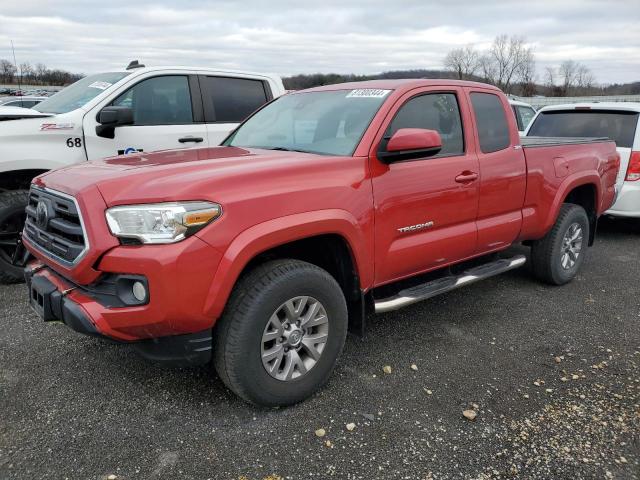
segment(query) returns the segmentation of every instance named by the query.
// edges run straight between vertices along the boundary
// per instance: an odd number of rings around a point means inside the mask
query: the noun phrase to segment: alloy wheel
[[[284,381],[289,381],[297,379],[308,373],[318,362],[327,343],[329,330],[329,320],[325,308],[317,299],[307,296],[299,296],[288,300],[278,307],[269,319],[263,333],[261,341],[261,348],[262,364],[271,377]]]

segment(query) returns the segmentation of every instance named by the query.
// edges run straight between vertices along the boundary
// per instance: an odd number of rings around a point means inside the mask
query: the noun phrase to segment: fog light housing
[[[132,286],[132,291],[133,297],[141,303],[142,303],[146,300],[147,296],[146,286],[141,282],[139,281],[135,281]]]
[[[144,305],[149,303],[150,291],[148,281],[144,276],[140,275],[118,274],[115,278],[116,294],[123,306],[137,306]]]

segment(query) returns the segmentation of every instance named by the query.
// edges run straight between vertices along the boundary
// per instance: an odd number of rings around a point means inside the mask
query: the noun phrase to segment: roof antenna
[[[14,61],[14,65],[16,69],[16,73],[18,73],[18,68],[15,54],[15,50],[14,45],[12,40],[10,40],[13,54]],[[21,71],[19,76],[18,74],[18,88],[21,94],[22,94],[21,80]],[[24,107],[24,100],[20,97],[20,102],[22,107]]]
[[[132,60],[126,68],[126,70],[130,70],[138,68],[144,68],[145,66],[144,64],[140,64],[138,60]]]

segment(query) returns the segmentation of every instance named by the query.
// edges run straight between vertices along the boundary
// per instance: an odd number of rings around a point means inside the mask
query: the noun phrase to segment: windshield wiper
[[[268,147],[270,148],[263,147],[264,149],[278,151],[287,151],[291,152],[308,153],[316,153],[307,150],[295,149],[283,147]]]

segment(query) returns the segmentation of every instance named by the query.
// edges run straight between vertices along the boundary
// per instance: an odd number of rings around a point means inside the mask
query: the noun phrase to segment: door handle
[[[478,174],[475,172],[467,171],[462,172],[462,173],[455,177],[455,181],[458,183],[469,183],[474,181],[478,179]]]
[[[203,138],[202,137],[198,137],[188,136],[187,137],[183,137],[177,140],[181,143],[186,143],[190,142],[197,143],[203,142]]]

